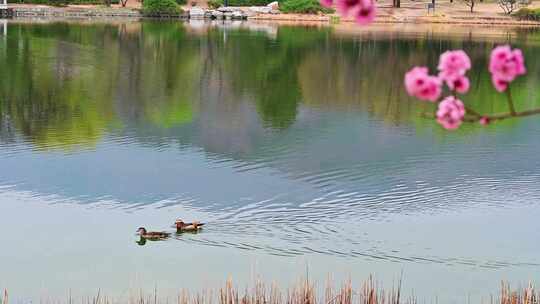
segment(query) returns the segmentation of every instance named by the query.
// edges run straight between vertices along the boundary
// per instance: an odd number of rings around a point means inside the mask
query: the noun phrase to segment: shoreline
[[[139,10],[135,8],[107,7],[97,6],[73,5],[65,7],[57,7],[42,5],[16,4],[9,7],[12,19],[45,18],[55,19],[62,18],[70,19],[93,18],[99,19],[106,18],[149,19],[170,19],[189,20],[190,18],[188,10],[177,17],[152,18],[143,16]],[[398,16],[384,12],[390,8],[379,9],[384,13],[379,15],[373,24],[433,24],[464,25],[499,26],[540,27],[540,22],[530,21],[523,21],[507,16],[483,16],[479,15],[471,16],[464,16],[460,15],[454,16],[441,15],[427,16],[423,15],[415,16]],[[268,22],[272,22],[288,24],[304,24],[308,23],[313,24],[354,24],[354,21],[349,19],[342,19],[337,22],[330,21],[334,15],[285,14],[284,12],[277,14],[256,14],[247,16],[247,21]],[[195,20],[210,20],[210,18],[198,18]],[[408,8],[403,8],[401,12],[407,12]],[[240,11],[246,8],[239,8]]]
[[[504,19],[502,20],[495,20],[486,18],[472,19],[471,20],[454,18],[450,19],[441,19],[429,17],[425,18],[420,17],[413,19],[398,19],[380,18],[375,20],[372,24],[429,24],[462,25],[482,25],[489,26],[493,25],[498,26],[527,26],[540,27],[540,22],[529,21],[511,20]],[[326,18],[315,19],[307,17],[305,18],[292,18],[287,16],[287,14],[280,14],[275,17],[259,16],[248,18],[248,20],[267,21],[287,22],[291,23],[298,22],[331,23],[330,16],[324,17]],[[337,23],[348,24],[355,24],[354,20],[343,20]]]

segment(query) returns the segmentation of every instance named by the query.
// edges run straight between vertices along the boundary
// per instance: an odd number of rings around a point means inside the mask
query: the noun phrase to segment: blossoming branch
[[[481,114],[467,106],[458,98],[456,94],[466,94],[470,88],[470,82],[466,74],[471,67],[471,61],[468,55],[462,50],[447,51],[440,56],[438,67],[439,75],[429,75],[428,67],[414,67],[405,74],[405,87],[408,94],[423,101],[438,103],[438,108],[435,115],[437,122],[446,129],[451,130],[457,129],[464,122],[478,122],[483,125],[487,125],[492,121],[515,117],[519,117],[540,114],[540,109],[536,109],[520,112],[516,112],[510,88],[511,83],[519,76],[526,74],[526,69],[523,55],[520,49],[512,50],[509,45],[497,46],[491,53],[489,65],[489,70],[494,88],[499,92],[506,92],[509,112],[505,113],[486,115]],[[444,83],[453,94],[441,99]]]

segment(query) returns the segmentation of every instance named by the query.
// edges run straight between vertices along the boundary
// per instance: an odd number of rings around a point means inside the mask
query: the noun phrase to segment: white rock
[[[276,1],[270,3],[266,6],[270,8],[272,9],[270,10],[279,10],[279,3]]]
[[[207,18],[211,18],[213,15],[214,11],[212,10],[206,10],[204,13],[204,17]]]
[[[213,11],[212,13],[212,17],[218,19],[223,19],[224,17],[224,13],[216,10],[217,11]]]
[[[268,14],[269,13],[272,11],[272,8],[267,6],[259,7],[253,6],[255,7],[250,7],[249,10],[256,13]]]
[[[232,13],[234,11],[238,10],[237,8],[231,7],[221,7],[217,9],[219,11],[225,13]]]
[[[243,19],[244,17],[243,13],[240,11],[234,11],[232,14],[232,19]]]

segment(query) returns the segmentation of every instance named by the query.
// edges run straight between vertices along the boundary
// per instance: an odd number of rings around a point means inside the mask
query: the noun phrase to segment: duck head
[[[144,227],[139,227],[136,232],[137,232],[138,235],[142,235],[146,234],[147,231],[146,230]]]
[[[175,222],[175,224],[177,228],[181,228],[185,226],[185,224],[181,219],[177,219]]]

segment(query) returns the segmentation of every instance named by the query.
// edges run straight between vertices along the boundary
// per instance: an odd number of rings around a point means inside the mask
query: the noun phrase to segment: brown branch
[[[477,117],[478,118],[480,118],[484,116],[480,114],[474,110],[466,106],[465,107],[466,113],[470,114]]]
[[[481,115],[478,113],[470,113],[475,117],[466,117],[462,120],[465,122],[478,122],[480,118],[485,118],[490,121],[501,120],[512,118],[525,117],[540,114],[540,108],[535,108],[537,109],[533,109],[520,112],[508,113],[500,113],[488,115]],[[436,118],[436,116],[431,113],[422,112],[422,117],[431,118]]]
[[[509,118],[520,117],[524,117],[529,116],[536,115],[540,114],[540,108],[535,108],[537,109],[533,109],[520,112],[508,113],[502,113],[489,115],[483,116],[491,120],[501,120]]]
[[[507,92],[507,96],[508,104],[511,115],[515,116],[516,114],[516,113],[515,109],[511,92],[510,87],[510,85],[508,85]]]

